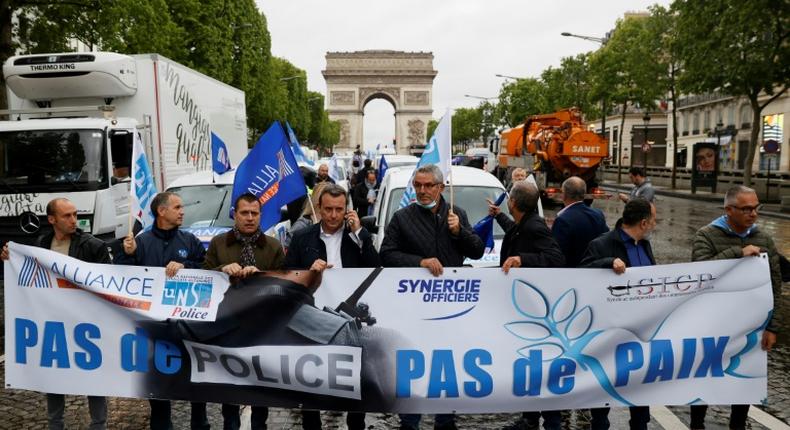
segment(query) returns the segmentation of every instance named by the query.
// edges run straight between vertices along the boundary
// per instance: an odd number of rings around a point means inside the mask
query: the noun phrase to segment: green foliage
[[[584,53],[573,57],[563,57],[559,68],[548,67],[541,75],[541,79],[545,85],[546,90],[545,97],[547,110],[554,111],[571,107],[577,107],[588,117],[597,117],[599,102],[590,98],[590,90],[589,63],[590,53]]]
[[[328,146],[336,144],[339,137],[339,126],[330,124],[322,102],[311,102],[317,93],[308,96],[306,73],[286,60],[272,58],[271,53],[271,40],[265,16],[259,12],[254,0],[51,0],[9,0],[7,9],[0,10],[0,27],[12,29],[11,16],[16,11],[19,25],[13,26],[13,34],[20,45],[12,45],[11,33],[0,32],[0,61],[4,61],[18,49],[24,53],[62,52],[71,50],[69,39],[75,39],[102,50],[129,54],[158,53],[198,71],[244,91],[249,133],[252,142],[276,120],[288,120],[301,139]],[[1,88],[0,105],[5,106],[5,88]],[[293,76],[300,78],[281,80]]]
[[[590,94],[595,99],[606,98],[607,102],[620,105],[635,104],[647,109],[654,108],[656,100],[662,97],[665,91],[660,79],[665,73],[664,65],[655,61],[656,44],[647,28],[648,18],[636,16],[618,21],[612,36],[602,48],[592,54],[590,60],[592,86]]]
[[[455,110],[452,117],[452,140],[453,144],[461,144],[465,145],[480,138],[481,134],[481,130],[480,126],[482,121],[482,117],[480,109],[476,108],[460,108]]]
[[[685,0],[676,0],[672,5],[672,9],[677,15],[676,48],[684,72],[680,79],[680,85],[687,92],[700,93],[717,90],[737,97],[741,96],[749,99],[753,112],[752,129],[747,158],[745,162],[744,181],[748,186],[751,182],[752,165],[758,146],[759,127],[762,110],[777,97],[786,92],[790,73],[790,5],[787,1],[757,0],[745,2],[733,0],[714,0],[701,2]],[[767,99],[759,100],[760,93],[770,95]]]
[[[526,78],[503,84],[499,94],[499,102],[495,111],[495,116],[500,124],[512,127],[522,123],[527,116],[544,113],[550,110],[547,100],[547,86],[543,81],[533,78]]]
[[[427,134],[426,135],[428,139],[434,134],[435,130],[438,126],[438,121],[433,119],[431,119],[428,124],[427,130]]]

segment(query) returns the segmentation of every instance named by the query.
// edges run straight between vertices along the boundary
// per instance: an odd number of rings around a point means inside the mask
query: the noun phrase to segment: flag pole
[[[310,193],[308,193],[306,194],[308,198],[307,203],[309,204],[311,211],[312,215],[312,219],[313,223],[317,223],[317,219],[314,206],[312,200]]]
[[[129,218],[128,223],[129,227],[129,231],[128,235],[132,235],[133,233],[133,225],[134,220],[132,212],[131,206],[130,204],[129,213]]]
[[[449,117],[449,121],[448,125],[449,133],[448,139],[449,139],[449,150],[448,163],[449,161],[448,171],[450,190],[450,213],[453,213],[454,199],[454,193],[452,173],[452,114],[449,108],[447,110],[447,114]]]

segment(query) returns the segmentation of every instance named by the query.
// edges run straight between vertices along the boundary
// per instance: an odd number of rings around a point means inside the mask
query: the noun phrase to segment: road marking
[[[753,405],[749,409],[749,417],[753,419],[762,425],[770,430],[790,430],[790,426],[775,417]]]
[[[660,425],[666,430],[688,430],[688,427],[672,412],[664,406],[650,406],[650,413]]]

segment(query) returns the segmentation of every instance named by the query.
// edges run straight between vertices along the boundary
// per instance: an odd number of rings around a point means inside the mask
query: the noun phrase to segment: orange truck
[[[608,156],[608,144],[606,140],[590,130],[583,124],[579,110],[571,107],[549,114],[535,115],[527,118],[523,124],[501,132],[498,159],[499,171],[507,181],[513,169],[520,167],[534,173],[539,184],[543,184],[546,196],[554,200],[560,199],[559,186],[563,180],[571,176],[579,176],[588,183],[588,198],[603,198],[607,196],[597,187],[596,171],[602,160]]]

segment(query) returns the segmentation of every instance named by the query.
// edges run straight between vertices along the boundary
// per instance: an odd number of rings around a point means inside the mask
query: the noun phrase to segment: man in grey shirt
[[[631,167],[629,170],[629,176],[634,186],[629,195],[622,193],[618,195],[619,199],[625,203],[634,198],[642,198],[654,204],[655,195],[655,191],[651,183],[650,179],[647,178],[644,168],[640,167]]]

